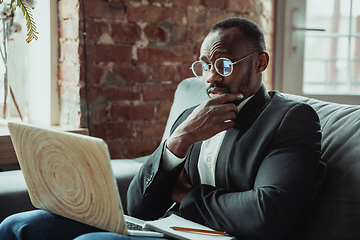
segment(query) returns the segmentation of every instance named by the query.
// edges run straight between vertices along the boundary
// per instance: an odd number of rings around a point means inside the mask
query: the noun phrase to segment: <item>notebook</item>
[[[102,229],[124,235],[156,237],[164,237],[162,233],[152,231],[132,230],[127,227],[126,219],[129,225],[143,225],[144,221],[124,215],[119,193],[110,162],[110,157],[107,145],[102,139],[84,135],[41,128],[19,123],[8,122],[8,126],[17,157],[27,185],[31,201],[35,207]]]
[[[144,228],[155,230],[163,233],[167,236],[177,239],[182,240],[204,240],[202,239],[211,240],[233,240],[236,238],[227,234],[221,235],[207,234],[200,231],[202,230],[206,230],[210,232],[214,232],[214,230],[205,226],[199,224],[188,220],[174,214],[168,216],[168,217],[153,221],[147,221],[144,226]],[[194,230],[196,232],[186,231],[179,231],[174,229],[174,227],[188,228]],[[197,231],[196,230],[201,230]]]

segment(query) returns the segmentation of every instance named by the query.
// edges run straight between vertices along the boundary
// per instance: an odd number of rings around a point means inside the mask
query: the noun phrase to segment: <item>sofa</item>
[[[349,105],[326,102],[295,95],[282,94],[286,97],[307,103],[315,109],[319,115],[323,135],[322,142],[322,160],[327,164],[327,174],[322,186],[309,211],[306,220],[306,239],[313,240],[331,240],[360,239],[360,112],[360,105]],[[23,176],[20,170],[0,172],[0,222],[9,215],[18,212],[34,209],[30,201]],[[202,102],[207,98],[203,82],[197,78],[189,78],[182,81],[178,86],[163,136],[163,141],[169,136],[170,128],[177,117],[184,109]],[[117,182],[122,203],[126,207],[126,196],[129,183],[148,156],[134,159],[122,159],[112,160],[112,167]]]

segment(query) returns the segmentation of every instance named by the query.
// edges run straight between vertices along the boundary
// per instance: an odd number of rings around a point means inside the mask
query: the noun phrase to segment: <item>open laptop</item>
[[[41,128],[19,123],[8,122],[8,126],[17,157],[27,185],[31,201],[34,206],[65,217],[112,232],[124,235],[155,237],[163,237],[163,234],[146,230],[132,230],[127,226],[143,225],[144,221],[124,215],[119,193],[110,162],[110,157],[107,145],[102,139],[78,134]],[[125,220],[129,222],[126,225]]]

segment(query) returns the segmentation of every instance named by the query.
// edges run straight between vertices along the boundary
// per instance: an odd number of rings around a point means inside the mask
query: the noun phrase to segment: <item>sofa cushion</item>
[[[15,213],[30,210],[35,209],[31,203],[27,190],[26,184],[23,176],[21,170],[12,170],[14,171],[1,172],[0,175],[0,222],[8,216]]]
[[[115,176],[119,192],[123,208],[125,213],[127,213],[126,207],[127,205],[127,193],[128,187],[132,179],[139,170],[142,164],[142,163],[139,162],[134,160],[127,160],[122,159],[118,160],[112,160],[111,163],[114,175]]]
[[[360,106],[332,103],[286,94],[287,97],[308,103],[316,110],[319,116],[323,135],[322,140],[322,159],[327,165],[328,170],[326,178],[317,198],[312,206],[307,221],[309,239],[359,239],[360,233],[359,222],[360,224],[360,122]]]
[[[162,141],[168,138],[170,134],[170,130],[173,124],[176,120],[179,115],[186,109],[199,104],[209,98],[206,93],[205,84],[201,78],[194,77],[192,78],[188,78],[179,83],[174,96],[174,100],[171,109],[167,122],[165,130],[163,134]]]

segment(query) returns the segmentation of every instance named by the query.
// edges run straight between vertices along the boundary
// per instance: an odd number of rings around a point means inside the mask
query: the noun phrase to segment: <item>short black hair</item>
[[[214,32],[218,30],[225,29],[227,29],[235,27],[239,29],[244,35],[247,39],[250,45],[251,50],[261,52],[266,51],[266,47],[264,35],[258,24],[248,19],[239,17],[231,17],[217,23],[212,26],[210,32]]]

